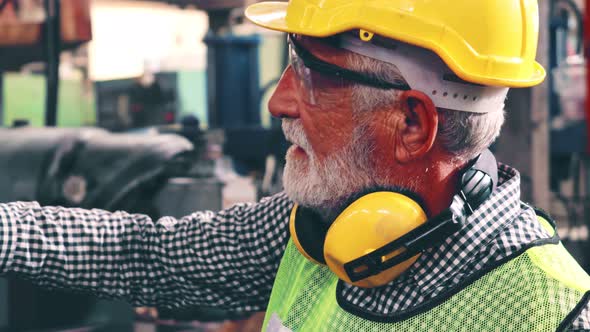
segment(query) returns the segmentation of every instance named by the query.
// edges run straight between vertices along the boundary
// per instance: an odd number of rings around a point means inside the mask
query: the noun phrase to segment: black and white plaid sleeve
[[[572,332],[589,331],[590,331],[590,303],[588,303],[584,309],[581,312],[568,331]]]
[[[125,299],[134,305],[145,305],[172,308],[196,305],[220,308],[240,313],[263,310],[267,303],[281,258],[288,239],[288,218],[293,203],[282,193],[253,204],[241,204],[216,213],[210,211],[194,213],[181,219],[166,217],[154,222],[146,215],[55,207],[42,207],[35,203],[18,203],[0,204],[0,240],[0,274],[8,273],[29,279],[42,286],[92,292],[100,297]]]

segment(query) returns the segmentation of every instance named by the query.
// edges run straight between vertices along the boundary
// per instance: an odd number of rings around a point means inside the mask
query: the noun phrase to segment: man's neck
[[[448,208],[458,191],[458,186],[460,172],[460,168],[444,168],[440,169],[430,168],[423,173],[419,180],[415,181],[409,185],[390,185],[385,187],[394,188],[399,188],[399,191],[410,191],[420,198],[420,203],[424,209],[429,218],[437,215]],[[324,222],[329,223],[333,222],[338,216],[351,202],[353,197],[360,196],[356,193],[347,198],[343,198],[338,202],[325,203],[322,207],[311,207],[321,218]]]
[[[456,172],[449,174],[444,178],[437,181],[433,181],[423,188],[427,189],[422,193],[417,193],[423,198],[426,211],[429,217],[435,216],[447,209],[451,205],[453,198],[459,191],[459,172]]]
[[[395,169],[391,169],[390,173],[389,182],[397,185],[402,188],[407,188],[421,198],[421,204],[429,218],[438,215],[449,207],[454,197],[459,191],[460,174],[468,162],[455,160],[446,157],[435,160],[430,160],[417,164],[400,166]]]

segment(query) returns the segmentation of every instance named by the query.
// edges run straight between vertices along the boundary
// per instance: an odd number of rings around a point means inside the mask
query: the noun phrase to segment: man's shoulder
[[[520,217],[525,221],[525,227],[520,228],[528,233],[537,232],[537,237],[534,241],[530,241],[524,248],[535,265],[545,271],[549,276],[578,291],[584,293],[590,290],[590,276],[582,267],[578,260],[581,257],[575,257],[569,252],[561,241],[557,232],[556,222],[548,213],[540,209],[535,208],[532,212],[529,210],[527,218]]]
[[[536,247],[542,250],[533,249],[528,252],[531,257],[536,258],[536,263],[545,270],[554,278],[584,294],[578,303],[565,320],[564,324],[570,327],[565,330],[575,332],[586,331],[590,331],[590,276],[583,269],[576,260],[565,248],[561,242],[557,233],[557,223],[549,213],[539,208],[533,207],[538,224],[532,227],[544,229],[552,237],[540,242]],[[544,243],[549,246],[543,246]]]
[[[267,196],[262,198],[256,202],[245,202],[235,203],[230,207],[219,212],[221,215],[228,214],[235,214],[268,213],[282,212],[291,210],[293,206],[293,202],[289,198],[284,192],[280,192],[271,196]]]
[[[289,214],[292,209],[294,204],[284,191],[270,196],[265,197],[261,199],[255,204],[254,203],[254,208],[260,211],[271,214],[271,216],[278,213],[283,214]]]

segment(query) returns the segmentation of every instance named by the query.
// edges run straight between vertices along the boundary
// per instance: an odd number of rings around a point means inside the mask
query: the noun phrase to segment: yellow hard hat
[[[510,87],[528,87],[542,83],[546,74],[544,68],[535,61],[538,37],[539,23],[537,0],[343,0],[293,0],[287,2],[262,2],[249,6],[246,11],[247,18],[257,25],[274,30],[311,36],[324,37],[356,29],[367,31],[369,37],[372,33],[432,50],[463,80],[479,84]]]

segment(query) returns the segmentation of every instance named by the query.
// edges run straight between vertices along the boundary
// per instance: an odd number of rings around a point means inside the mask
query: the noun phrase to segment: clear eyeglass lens
[[[324,74],[312,69],[308,68],[296,52],[293,45],[291,43],[289,49],[290,63],[294,71],[299,84],[300,92],[306,99],[307,102],[315,105],[321,102],[324,103],[332,103],[340,98],[341,89],[347,85],[346,81],[335,73],[333,74]]]
[[[295,73],[298,82],[299,88],[300,93],[306,98],[308,102],[312,104],[317,104],[313,92],[314,88],[311,75],[311,70],[305,66],[303,62],[298,56],[294,49],[294,45],[290,45],[290,63]]]

